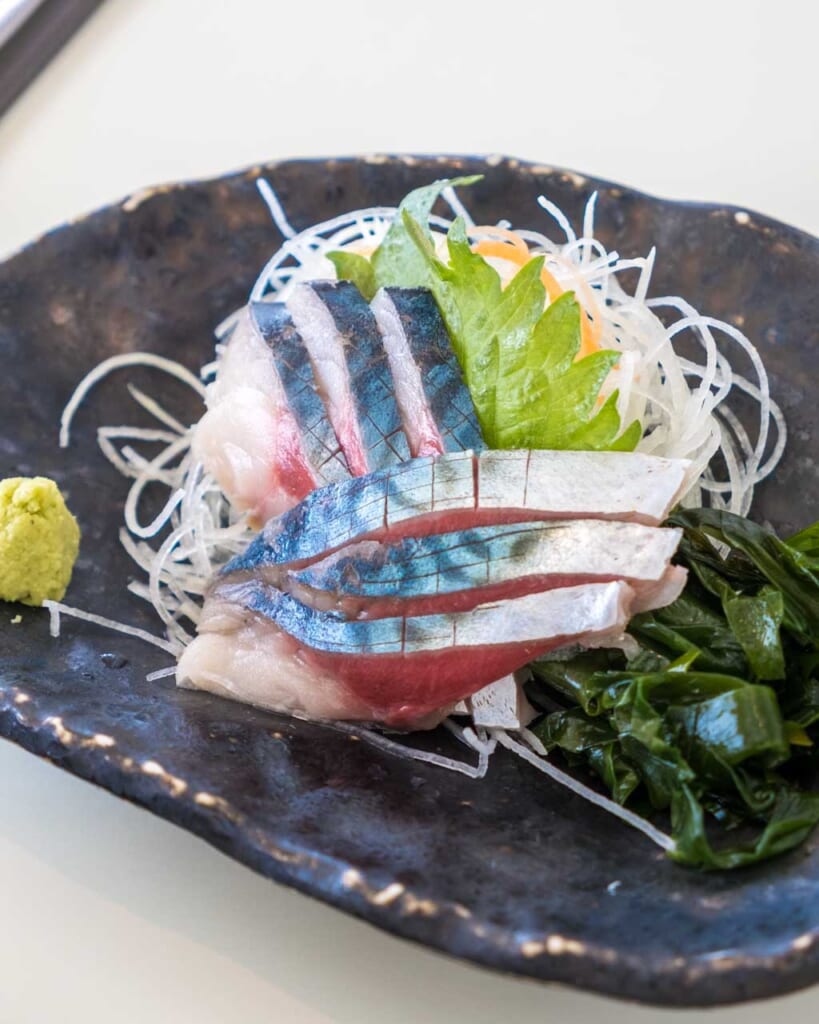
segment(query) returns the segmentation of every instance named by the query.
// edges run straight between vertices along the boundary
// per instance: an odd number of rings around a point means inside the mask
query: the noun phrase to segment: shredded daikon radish
[[[333,728],[358,737],[372,745],[404,759],[419,761],[462,774],[473,779],[482,778],[485,774],[489,755],[479,754],[479,764],[475,766],[437,753],[418,749],[362,725],[354,725],[344,722],[331,723]]]
[[[176,655],[180,653],[179,645],[150,633],[145,630],[79,609],[56,601],[47,600],[42,603],[50,612],[51,624],[51,635],[55,637],[60,636],[60,615],[64,614],[137,638],[155,646],[171,654]]]
[[[68,402],[61,417],[59,441],[61,448],[69,445],[71,423],[76,412],[91,389],[101,380],[115,370],[127,367],[138,366],[152,367],[165,371],[188,385],[204,397],[205,393],[204,385],[186,368],[177,362],[152,353],[140,352],[132,352],[110,357],[97,365],[81,380]]]
[[[295,236],[296,232],[287,219],[283,209],[275,193],[267,181],[259,177],[256,182],[257,188],[269,210],[272,220],[284,238],[291,238]]]
[[[174,417],[169,413],[154,399],[147,395],[134,385],[129,382],[127,386],[129,392],[134,399],[139,404],[159,421],[164,423],[177,433],[184,434],[187,429]]]
[[[174,676],[176,672],[176,665],[172,665],[149,673],[145,677],[147,682],[151,682],[159,680],[159,679]]]

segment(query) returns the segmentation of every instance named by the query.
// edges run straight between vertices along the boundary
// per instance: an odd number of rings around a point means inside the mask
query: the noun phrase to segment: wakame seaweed
[[[637,647],[628,657],[620,651],[590,651],[565,660],[547,658],[534,663],[528,696],[545,713],[532,728],[548,751],[560,751],[570,765],[586,767],[597,775],[616,801],[669,815],[675,847],[670,855],[680,863],[714,870],[751,865],[803,843],[819,820],[816,742],[819,738],[819,523],[784,541],[769,529],[727,512],[699,509],[674,512],[667,523],[684,529],[677,561],[689,569],[689,581],[683,594],[669,607],[635,616],[628,630]]]

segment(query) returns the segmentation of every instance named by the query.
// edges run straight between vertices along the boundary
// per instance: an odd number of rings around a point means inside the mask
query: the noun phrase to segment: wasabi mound
[[[54,481],[43,477],[27,478],[16,477],[0,481],[0,600],[21,602],[25,604],[39,606],[46,600],[60,600],[65,594],[79,549],[80,531],[75,519],[67,508],[60,490]]]

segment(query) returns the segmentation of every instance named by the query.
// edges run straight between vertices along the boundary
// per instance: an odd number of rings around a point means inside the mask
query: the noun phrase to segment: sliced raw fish
[[[286,306],[277,302],[257,302],[250,305],[250,315],[260,334],[266,342],[289,408],[298,424],[306,457],[320,485],[351,476],[347,464],[319,393],[305,345],[294,324]]]
[[[483,451],[479,457],[470,452],[414,459],[367,476],[338,482],[310,494],[303,502],[267,524],[243,554],[230,562],[224,572],[251,571],[263,566],[307,564],[348,544],[365,539],[393,539],[402,536],[456,531],[482,525],[571,518],[600,518],[629,520],[654,525],[664,520],[682,487],[688,462],[632,453],[553,451]]]
[[[396,397],[412,456],[437,455],[446,451],[481,450],[484,445],[474,406],[437,305],[431,293],[425,289],[386,288],[379,291],[370,306],[381,334],[392,374]]]
[[[395,542],[362,541],[285,576],[282,583],[303,602],[317,608],[336,609],[348,617],[380,618],[395,615],[427,615],[442,609],[462,612],[484,603],[567,586],[624,579],[631,585],[641,605],[665,594],[660,582],[665,580],[669,565],[681,537],[681,530],[649,527],[627,521],[585,520],[507,524],[439,534],[403,538]]]
[[[619,639],[628,621],[633,594],[627,583],[617,582],[570,587],[480,606],[469,612],[351,621],[338,614],[317,612],[257,578],[241,583],[219,582],[207,599],[197,637],[184,652],[177,669],[178,684],[212,690],[271,708],[317,716],[316,707],[322,705],[321,717],[369,719],[404,728],[435,724],[458,701],[539,656],[572,640],[593,647]],[[313,677],[319,695],[313,693]]]
[[[263,708],[315,719],[339,719],[369,720],[372,714],[365,703],[351,694],[332,669],[323,669],[302,656],[294,640],[275,626],[237,608],[212,603],[207,606],[206,617],[199,633],[182,655],[177,668],[177,681],[180,686],[204,690]]]
[[[194,454],[214,477],[236,507],[260,523],[294,505],[317,487],[316,478],[305,452],[299,426],[290,410],[268,348],[246,308],[241,314],[222,355],[216,380],[208,389],[208,410],[197,425],[193,441]]]
[[[410,457],[409,447],[400,419],[385,349],[373,315],[357,288],[349,282],[327,282],[302,283],[294,289],[287,303],[289,312],[307,348],[319,388],[349,468],[354,475],[360,475]]]

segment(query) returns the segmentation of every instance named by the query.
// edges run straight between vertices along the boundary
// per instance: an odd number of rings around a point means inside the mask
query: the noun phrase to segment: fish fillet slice
[[[355,541],[452,531],[492,524],[581,517],[632,520],[655,526],[664,519],[681,491],[688,462],[630,453],[551,451],[484,451],[479,457],[470,452],[415,459],[365,477],[338,482],[309,495],[304,501],[275,520],[271,520],[243,554],[227,565],[225,572],[250,571],[269,565],[304,565]]]
[[[437,455],[446,451],[481,450],[484,446],[473,403],[433,296],[427,289],[386,288],[379,291],[370,306],[382,336],[394,383],[395,393],[412,456]]]
[[[386,353],[373,316],[365,300],[350,282],[327,282],[297,285],[288,300],[288,310],[306,346],[326,409],[352,474],[361,475],[407,458],[410,454],[398,412]]]
[[[220,692],[272,708],[313,715],[320,699],[324,713],[318,717],[363,718],[403,727],[435,723],[457,702],[540,655],[572,640],[588,645],[604,645],[620,637],[628,620],[633,593],[626,583],[619,582],[573,587],[480,606],[471,612],[366,621],[345,621],[341,616],[317,612],[256,579],[242,584],[219,583],[206,603],[198,637],[188,646],[178,665],[177,680],[180,685],[212,690],[217,679]],[[314,679],[320,698],[311,692]]]
[[[361,541],[299,570],[265,577],[295,594],[302,602],[316,608],[335,609],[350,617],[380,618],[398,614],[426,615],[439,610],[466,611],[483,603],[571,585],[625,579],[635,591],[637,610],[647,610],[657,598],[664,604],[672,591],[668,565],[679,543],[682,531],[609,520],[579,520],[502,525],[405,539],[389,544],[376,541]],[[685,571],[672,576],[684,585]]]
[[[284,392],[287,404],[298,424],[306,457],[311,466],[320,486],[351,475],[335,433],[319,394],[305,346],[284,304],[272,303],[251,303],[250,314],[253,322],[266,343]]]
[[[297,503],[317,486],[317,480],[304,449],[301,431],[288,405],[282,385],[266,344],[246,308],[239,318],[220,358],[218,374],[207,395],[208,410],[197,425],[192,445],[195,456],[214,477],[237,509],[249,512],[257,522],[263,522]]]

